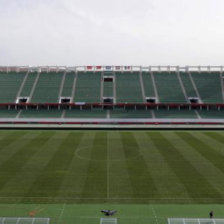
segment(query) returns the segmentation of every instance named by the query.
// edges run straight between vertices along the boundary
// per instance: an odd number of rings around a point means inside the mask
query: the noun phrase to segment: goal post
[[[220,218],[216,219],[210,218],[168,218],[167,221],[168,224],[224,224],[224,219]]]
[[[117,218],[101,218],[100,220],[100,224],[117,224]]]
[[[50,224],[50,218],[44,218],[28,217],[0,217],[0,224]]]

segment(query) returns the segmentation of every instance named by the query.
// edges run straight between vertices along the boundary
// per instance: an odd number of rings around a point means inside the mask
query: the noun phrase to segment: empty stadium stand
[[[62,112],[61,110],[51,109],[52,110],[41,109],[35,110],[37,109],[31,109],[29,110],[22,110],[19,116],[21,118],[60,118],[62,116]]]
[[[184,118],[182,119],[191,118],[196,118],[194,119],[198,118],[197,115],[194,110],[168,110],[163,109],[159,110],[156,110],[154,111],[156,119],[157,118]]]
[[[66,97],[74,97],[72,96],[73,84],[74,86],[75,73],[73,72],[69,72],[68,74],[67,72],[65,78],[62,92],[61,96]]]
[[[80,110],[74,109],[76,110],[72,109],[74,110],[66,110],[65,114],[65,118],[106,118],[106,111],[101,109],[85,110]]]
[[[30,97],[31,93],[33,87],[38,74],[36,73],[38,72],[30,72],[28,75],[28,76],[25,82],[22,90],[20,94],[21,98],[22,96],[25,97]]]
[[[196,85],[201,98],[204,103],[223,103],[222,93],[221,84],[220,73],[215,72],[209,73],[211,72],[202,72],[200,73],[196,72],[192,72],[192,78],[193,78]]]
[[[79,72],[77,78],[77,82],[75,92],[74,102],[85,102],[89,103],[100,102],[101,88],[100,89],[101,83],[101,74],[100,72],[92,73],[94,72],[89,72],[83,73]]]
[[[156,97],[155,90],[154,86],[153,85],[151,74],[152,73],[146,72],[142,72],[142,76],[144,88],[146,98],[147,97]]]
[[[32,99],[31,97],[30,102],[37,103],[54,103],[58,102],[59,91],[62,79],[63,73],[58,73],[50,72],[48,73],[41,73],[37,82],[36,87],[33,94]]]
[[[184,72],[180,72],[179,74],[186,92],[187,96],[190,97],[195,97],[200,98],[197,93],[192,83],[191,79],[189,75],[189,73]]]
[[[0,70],[0,119],[40,119],[44,118],[59,119],[138,119],[148,120],[152,119],[190,119],[194,120],[213,119],[224,119],[224,103],[223,70],[217,71],[211,71],[210,68],[205,71],[190,71],[186,69],[179,70],[178,67],[175,72],[169,68],[165,71],[159,67],[157,70],[134,70],[130,69],[121,71],[114,70],[110,71],[103,70],[99,71],[95,70],[89,71],[85,69],[81,70],[53,69],[46,68],[42,69],[24,69],[20,71],[16,68],[7,70],[5,68]]]
[[[172,73],[166,72],[158,72],[154,73],[154,76],[157,88],[160,101],[160,102],[165,103],[180,103],[187,102],[184,96],[183,91],[177,77],[177,74],[173,72]]]
[[[4,72],[0,72],[0,101],[1,103],[16,102],[16,100],[17,94],[19,90],[23,80],[25,76],[25,73],[23,72],[15,73],[17,72],[10,72],[8,73]]]
[[[142,94],[141,90],[139,72],[132,72],[134,73],[128,72],[123,73],[121,72],[117,72],[116,75],[116,92],[117,102],[124,103],[131,103],[129,102],[136,103],[140,103],[144,102],[144,99],[142,98]]]

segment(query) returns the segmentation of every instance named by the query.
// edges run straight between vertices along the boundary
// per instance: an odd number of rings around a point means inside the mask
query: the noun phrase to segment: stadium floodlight
[[[117,218],[101,218],[100,220],[100,224],[117,224]]]

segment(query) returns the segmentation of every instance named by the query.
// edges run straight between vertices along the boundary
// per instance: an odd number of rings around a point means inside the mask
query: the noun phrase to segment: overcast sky
[[[123,65],[224,65],[224,0],[0,0],[0,65]]]

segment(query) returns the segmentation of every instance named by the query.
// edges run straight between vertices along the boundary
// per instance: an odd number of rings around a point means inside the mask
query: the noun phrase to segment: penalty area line
[[[110,182],[109,177],[109,165],[110,167],[109,160],[109,143],[108,132],[107,135],[107,198],[108,200],[110,195],[109,192],[109,186]]]
[[[66,203],[64,203],[61,210],[60,215],[59,215],[57,223],[60,224],[62,217],[64,213]]]
[[[156,224],[158,224],[158,220],[157,215],[153,206],[151,205],[152,212],[154,216]]]

